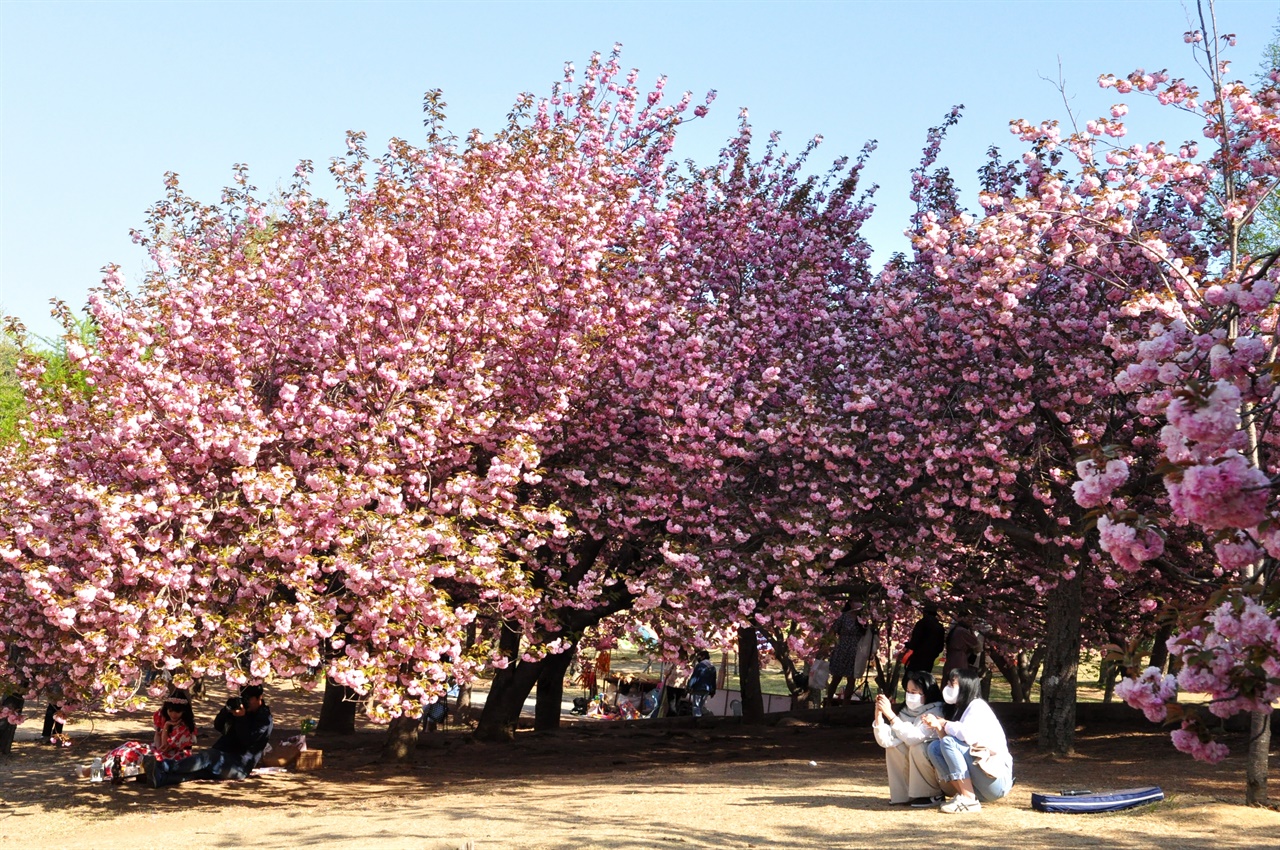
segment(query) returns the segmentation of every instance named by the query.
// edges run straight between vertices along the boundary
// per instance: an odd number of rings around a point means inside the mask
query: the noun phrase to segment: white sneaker
[[[981,803],[974,797],[965,797],[957,796],[951,802],[944,804],[939,808],[941,812],[950,814],[976,812],[981,810]]]

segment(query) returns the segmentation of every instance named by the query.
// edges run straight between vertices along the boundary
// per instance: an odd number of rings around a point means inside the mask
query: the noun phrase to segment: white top
[[[950,721],[945,726],[945,733],[968,744],[975,763],[982,768],[984,772],[993,777],[1007,776],[1012,774],[1012,758],[1004,731],[989,704],[981,699],[974,699],[958,720]]]

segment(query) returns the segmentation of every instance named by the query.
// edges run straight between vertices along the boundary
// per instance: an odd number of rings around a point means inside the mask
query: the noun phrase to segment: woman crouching
[[[980,676],[971,669],[952,670],[942,694],[948,708],[949,720],[931,716],[923,719],[940,737],[927,745],[928,758],[936,769],[944,793],[955,798],[941,806],[941,812],[962,813],[980,811],[982,801],[989,802],[1003,798],[1013,786],[1012,758],[1004,731],[990,706],[980,695]]]
[[[904,676],[905,705],[895,713],[888,697],[879,694],[876,698],[873,728],[876,741],[884,748],[891,804],[933,804],[940,802],[941,792],[936,771],[927,756],[927,745],[937,737],[937,733],[925,723],[925,716],[941,717],[943,710],[941,695],[931,673],[923,671],[910,671]]]

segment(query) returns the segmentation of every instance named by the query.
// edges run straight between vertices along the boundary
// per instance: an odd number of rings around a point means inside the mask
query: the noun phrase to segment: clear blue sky
[[[776,128],[792,150],[821,132],[820,164],[880,140],[867,174],[882,187],[868,233],[879,259],[905,247],[908,177],[927,131],[955,103],[966,103],[966,116],[946,147],[943,161],[967,177],[980,165],[988,144],[1016,149],[1007,120],[1065,117],[1063,102],[1051,83],[1061,65],[1076,112],[1084,119],[1103,113],[1116,96],[1096,89],[1098,73],[1167,68],[1188,77],[1198,73],[1180,36],[1188,27],[1188,11],[1179,0],[1008,0],[1004,2],[628,2],[351,3],[343,2],[0,2],[0,312],[19,316],[36,336],[56,335],[47,302],[56,296],[79,310],[107,262],[119,263],[130,280],[140,279],[145,259],[127,236],[162,192],[162,174],[177,171],[187,192],[212,203],[237,162],[249,163],[252,182],[269,191],[305,157],[322,166],[342,149],[345,130],[364,129],[376,151],[392,136],[421,139],[421,96],[428,88],[444,88],[453,131],[496,129],[519,91],[545,93],[567,59],[582,65],[591,52],[624,43],[623,64],[640,68],[642,81],[668,74],[670,90],[721,93],[709,118],[687,129],[679,155],[709,162],[735,126],[738,107],[747,106],[760,137]],[[1219,28],[1239,35],[1233,71],[1253,79],[1263,46],[1272,38],[1280,6],[1270,0],[1219,0]],[[1135,101],[1130,141],[1198,137],[1195,122]]]

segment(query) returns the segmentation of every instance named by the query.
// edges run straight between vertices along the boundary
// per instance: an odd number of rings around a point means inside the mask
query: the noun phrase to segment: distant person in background
[[[946,638],[946,656],[941,680],[946,681],[954,670],[974,668],[981,648],[981,639],[974,631],[968,621],[963,618],[956,618]]]
[[[692,707],[692,713],[695,718],[703,716],[706,700],[716,692],[717,671],[711,661],[709,652],[705,650],[700,650],[695,654],[696,662],[689,678],[686,689],[689,694]]]
[[[909,639],[904,649],[905,667],[906,671],[921,671],[931,673],[938,657],[942,652],[946,643],[946,630],[939,619],[936,605],[928,601],[923,607],[923,615],[913,628]]]
[[[827,698],[829,703],[833,703],[841,680],[848,680],[849,685],[855,684],[854,680],[858,658],[858,647],[867,629],[857,616],[852,598],[844,604],[841,615],[833,624],[831,630],[835,637],[835,645],[830,661],[830,681],[828,685]]]

